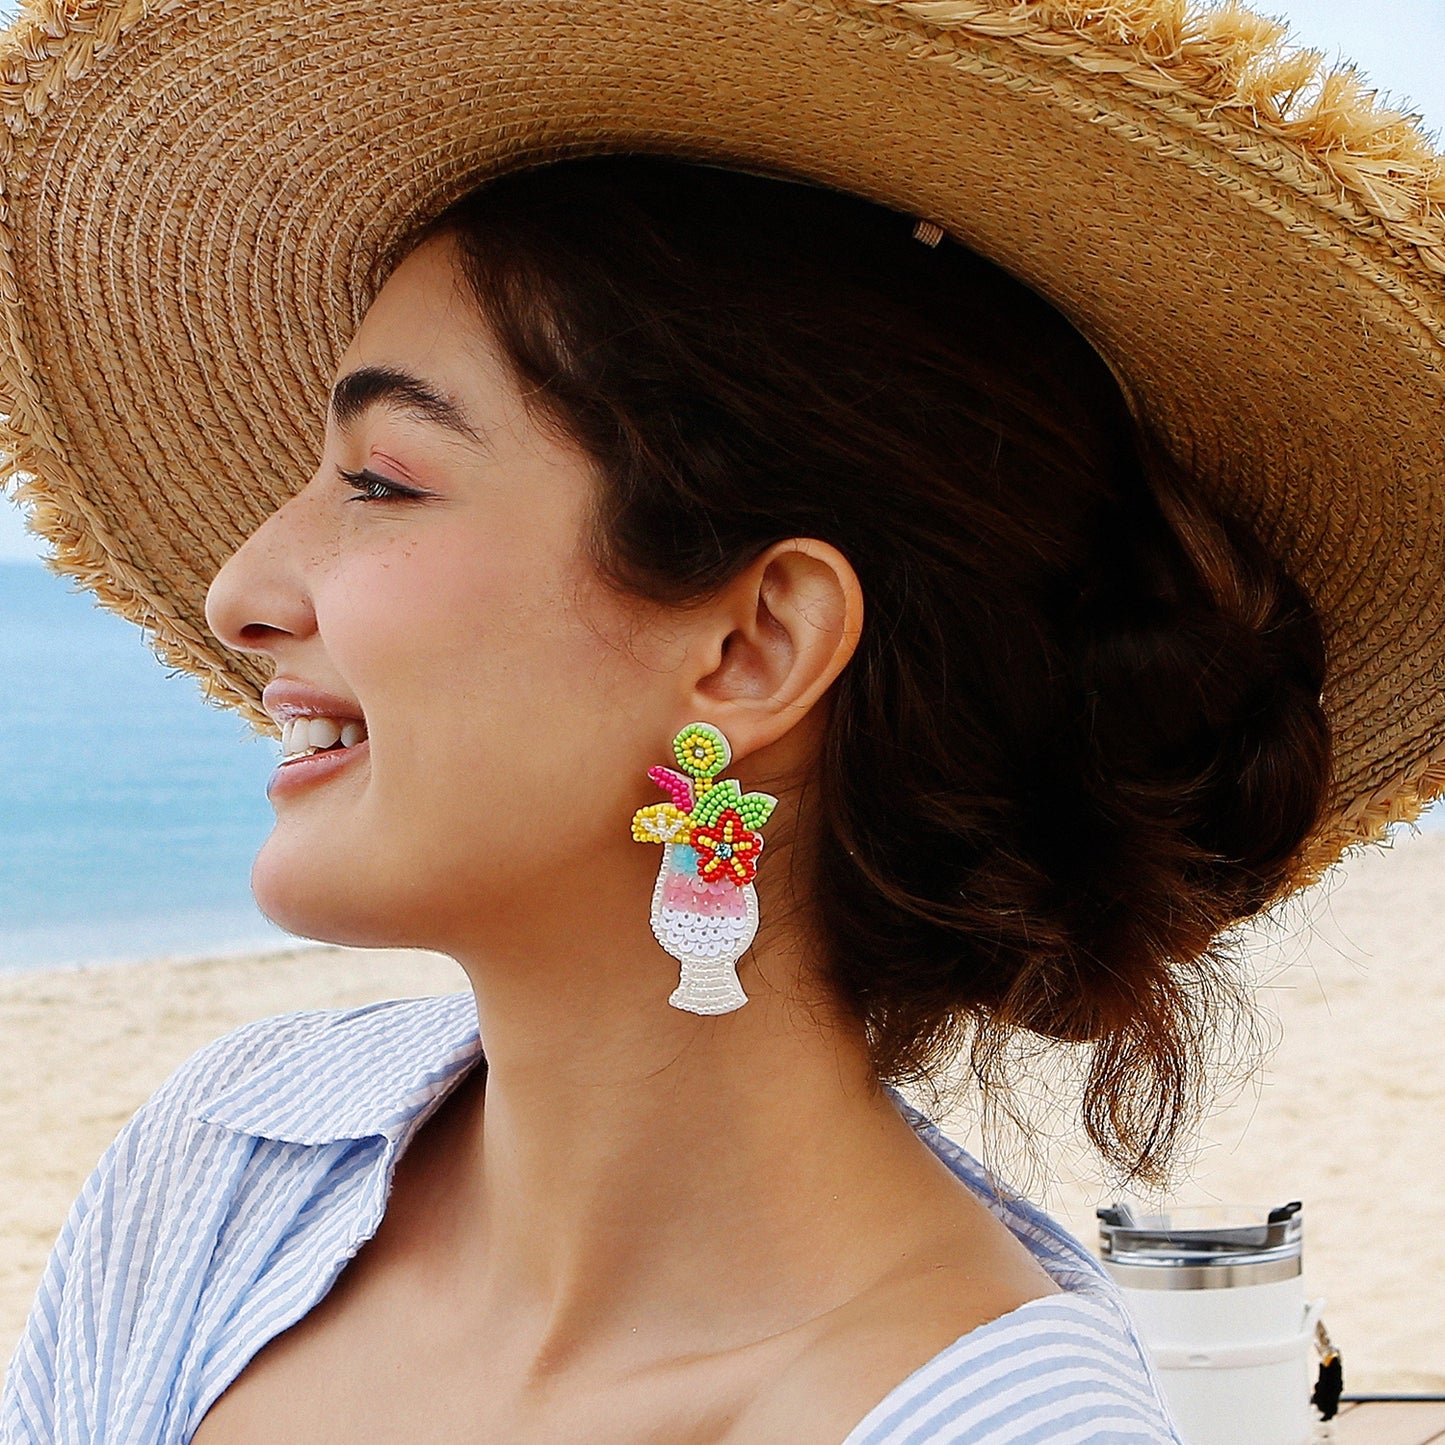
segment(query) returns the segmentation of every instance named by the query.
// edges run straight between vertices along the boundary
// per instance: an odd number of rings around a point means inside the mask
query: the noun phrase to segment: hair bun
[[[1329,777],[1329,732],[1320,699],[1326,657],[1318,622],[1305,596],[1251,533],[1213,512],[1183,488],[1167,459],[1148,456],[1149,475],[1110,511],[1089,562],[1091,572],[1071,613],[1071,653],[1079,703],[1078,764],[1062,773],[1078,780],[1068,825],[1080,844],[1068,865],[1051,855],[1054,872],[1068,877],[1070,897],[1063,903],[1076,986],[1065,998],[1040,991],[1030,1028],[1076,1042],[1134,1027],[1175,987],[1175,975],[1205,955],[1217,934],[1270,904],[1284,890],[1300,847],[1319,820]]]
[[[1222,925],[1266,905],[1285,883],[1290,862],[1317,821],[1328,777],[1329,735],[1320,699],[1325,673],[1325,649],[1317,620],[1305,596],[1251,533],[1209,510],[1185,489],[1166,457],[1149,455],[1148,499],[1129,497],[1127,516],[1116,516],[1114,555],[1102,554],[1108,578],[1077,611],[1077,655],[1086,734],[1095,763],[1089,774],[1100,807],[1114,814],[1120,826],[1153,833],[1156,848],[1177,833],[1180,873],[1215,894]]]

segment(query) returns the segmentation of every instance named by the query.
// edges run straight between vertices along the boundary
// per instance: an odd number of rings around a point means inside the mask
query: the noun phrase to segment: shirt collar
[[[467,992],[428,998],[390,1001],[355,1010],[288,1016],[274,1022],[273,1027],[286,1026],[289,1037],[273,1051],[264,1048],[265,1025],[252,1026],[248,1064],[196,1102],[193,1117],[243,1134],[310,1146],[378,1136],[394,1141],[411,1132],[483,1057],[473,993]]]

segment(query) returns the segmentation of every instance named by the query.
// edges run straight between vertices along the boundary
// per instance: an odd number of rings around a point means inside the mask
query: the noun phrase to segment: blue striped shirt
[[[265,1343],[309,1312],[380,1224],[395,1160],[442,1099],[482,1057],[473,998],[465,993],[350,1010],[297,1013],[243,1027],[201,1050],[180,1068],[122,1130],[81,1191],[55,1245],[0,1398],[0,1438],[8,1445],[167,1445],[188,1441],[208,1409]],[[1001,1217],[1061,1288],[966,1334],[899,1385],[852,1430],[842,1445],[1176,1445],[1141,1344],[1112,1285],[1084,1248],[1035,1207],[997,1195],[978,1162],[898,1099],[898,1105],[930,1148]]]

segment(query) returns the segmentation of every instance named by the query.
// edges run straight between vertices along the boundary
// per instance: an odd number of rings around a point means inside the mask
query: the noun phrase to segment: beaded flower
[[[755,937],[758,922],[756,893],[752,885],[763,843],[761,832],[778,800],[765,792],[743,793],[735,779],[718,779],[732,757],[730,745],[720,730],[708,723],[689,723],[674,739],[672,750],[678,769],[657,765],[647,775],[670,799],[638,809],[632,818],[631,835],[638,842],[663,844],[664,854],[653,896],[651,924],[660,945],[682,964],[681,981],[669,1000],[674,1006],[701,1014],[725,1013],[747,1002],[736,976],[736,962]]]
[[[721,878],[739,888],[752,881],[756,872],[756,854],[763,842],[760,835],[748,829],[741,816],[734,808],[724,810],[713,827],[695,826],[691,832],[691,846],[699,855],[698,874],[709,883]]]

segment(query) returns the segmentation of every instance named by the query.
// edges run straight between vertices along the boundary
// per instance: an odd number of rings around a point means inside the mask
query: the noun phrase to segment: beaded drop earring
[[[758,927],[758,905],[753,880],[764,840],[760,834],[778,801],[766,792],[743,793],[736,780],[717,778],[730,762],[731,747],[720,729],[699,721],[685,726],[672,741],[677,769],[654,766],[647,775],[669,795],[670,801],[643,807],[634,814],[631,827],[634,841],[664,845],[664,854],[652,898],[651,927],[660,945],[681,964],[680,983],[668,999],[672,1006],[701,1015],[723,1014],[748,1002],[736,974],[736,962],[753,941]]]

